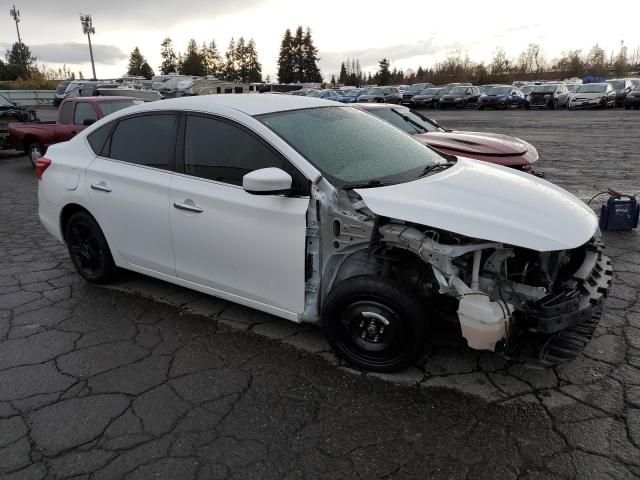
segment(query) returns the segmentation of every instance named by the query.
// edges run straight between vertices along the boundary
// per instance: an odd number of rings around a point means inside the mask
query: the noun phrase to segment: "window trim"
[[[179,139],[180,120],[183,112],[175,110],[159,110],[157,111],[151,111],[133,114],[121,117],[113,120],[111,129],[101,151],[97,156],[103,159],[137,167],[147,168],[162,172],[172,173],[176,172],[176,161]],[[113,134],[121,122],[130,119],[149,116],[155,116],[157,115],[175,115],[178,123],[174,145],[174,152],[167,169],[164,169],[147,165],[134,163],[124,160],[109,158]]]
[[[179,126],[179,136],[177,141],[181,145],[176,150],[175,173],[184,177],[196,180],[203,181],[237,189],[243,189],[242,186],[196,176],[186,173],[184,167],[185,163],[184,161],[186,142],[186,124],[189,116],[205,118],[222,122],[237,128],[252,137],[284,162],[290,166],[292,170],[296,171],[305,182],[305,191],[293,194],[287,196],[299,198],[310,198],[311,194],[311,180],[293,163],[280,151],[263,137],[245,125],[233,119],[223,116],[217,114],[193,111],[184,111],[182,114],[182,120]]]

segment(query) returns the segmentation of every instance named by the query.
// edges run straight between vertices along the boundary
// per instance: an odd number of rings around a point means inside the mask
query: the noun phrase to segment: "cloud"
[[[111,0],[99,2],[88,2],[84,0],[67,0],[57,3],[54,9],[51,0],[29,0],[28,5],[21,8],[23,16],[38,15],[45,11],[49,20],[59,20],[78,19],[80,13],[92,15],[96,31],[106,24],[138,24],[147,26],[162,27],[174,25],[176,21],[189,20],[206,16],[216,16],[239,12],[264,2],[257,0],[243,0],[239,2],[235,0],[191,0],[187,3],[183,2],[159,2],[155,0]]]
[[[38,62],[66,64],[71,65],[88,63],[90,59],[88,43],[79,43],[70,42],[66,43],[54,43],[29,45],[32,55],[36,56]],[[95,62],[99,64],[110,65],[114,65],[129,57],[128,55],[119,48],[112,45],[94,44],[92,45]],[[0,47],[6,50],[10,48],[12,44],[0,43]]]
[[[355,50],[349,50],[337,52],[320,52],[320,64],[323,70],[328,72],[340,70],[340,63],[347,58],[354,59],[358,59],[361,65],[365,69],[377,65],[382,58],[387,58],[392,62],[419,56],[425,56],[441,54],[447,54],[462,48],[462,45],[457,43],[445,45],[438,43],[434,37],[411,44],[399,44],[375,48]]]

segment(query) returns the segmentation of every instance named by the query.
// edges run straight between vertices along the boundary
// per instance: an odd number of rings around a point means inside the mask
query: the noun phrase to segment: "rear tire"
[[[27,153],[32,164],[35,169],[37,160],[43,156],[44,156],[45,150],[43,146],[38,142],[33,142],[28,145],[26,153]]]
[[[336,285],[328,296],[323,310],[322,321],[323,330],[328,341],[338,356],[356,368],[367,371],[392,372],[404,369],[417,359],[423,351],[426,333],[427,317],[426,310],[420,298],[388,279],[375,276],[366,275],[349,278]]]
[[[65,227],[64,236],[72,262],[80,275],[86,280],[92,283],[101,284],[109,283],[114,277],[117,270],[105,237],[95,219],[85,211],[78,211],[72,215]]]

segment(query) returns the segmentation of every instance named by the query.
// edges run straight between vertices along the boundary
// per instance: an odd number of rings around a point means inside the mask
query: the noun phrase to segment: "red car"
[[[34,167],[37,159],[44,155],[48,146],[69,140],[79,132],[99,119],[118,110],[140,103],[141,101],[126,97],[114,97],[102,96],[98,97],[77,97],[64,100],[59,108],[57,121],[48,122],[44,121],[17,123],[8,124],[9,142],[17,151],[23,151],[28,154]]]
[[[444,153],[475,159],[506,166],[522,171],[532,173],[532,164],[539,159],[537,150],[529,143],[517,138],[499,134],[479,132],[451,131],[442,127],[434,121],[423,116],[419,113],[408,108],[400,106],[380,104],[363,104],[354,107],[375,115],[384,120],[413,135],[425,144]]]

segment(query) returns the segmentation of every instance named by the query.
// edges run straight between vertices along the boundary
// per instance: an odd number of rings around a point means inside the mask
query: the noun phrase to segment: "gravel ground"
[[[505,363],[496,355],[469,350],[456,338],[438,338],[429,346],[423,359],[408,371],[394,375],[363,375],[339,365],[316,328],[298,325],[132,273],[107,289],[87,285],[74,273],[64,247],[55,243],[37,222],[36,182],[27,159],[0,152],[0,478],[313,478],[628,479],[640,477],[640,307],[637,290],[640,285],[640,246],[637,232],[606,234],[615,269],[614,284],[603,320],[585,354],[566,366],[537,371]],[[640,128],[639,112],[618,110],[586,112],[526,112],[426,111],[447,128],[507,133],[531,141],[540,151],[538,170],[545,170],[547,178],[586,199],[609,186],[631,194],[640,190],[636,175],[640,160],[632,133]]]

